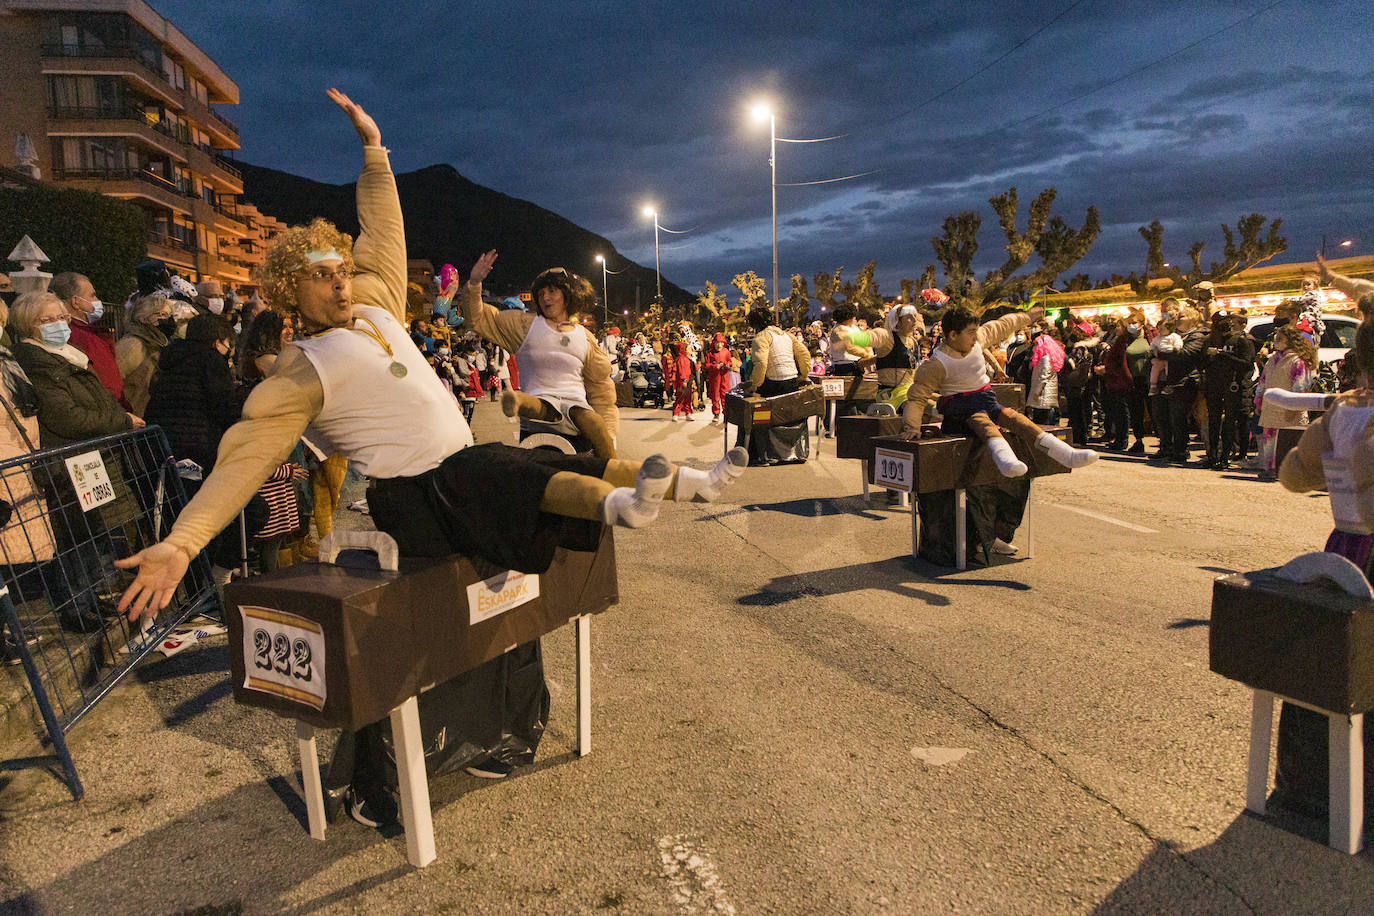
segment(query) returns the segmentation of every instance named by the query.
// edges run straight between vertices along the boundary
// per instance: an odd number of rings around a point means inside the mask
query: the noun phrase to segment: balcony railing
[[[63,166],[56,166],[53,171],[54,180],[90,180],[113,181],[139,180],[160,188],[168,193],[195,200],[202,199],[186,186],[177,183],[146,169],[106,168],[67,168]]]
[[[237,135],[241,132],[237,124],[211,107],[210,113],[215,119],[219,121],[231,130]]]
[[[216,165],[235,178],[242,181],[242,174],[241,170],[231,164],[229,160],[222,156],[215,156]]]
[[[48,115],[50,119],[103,120],[133,120],[169,138],[185,145],[193,145],[191,133],[184,125],[171,123],[163,119],[153,120],[142,110],[135,107],[98,107],[48,106]]]
[[[148,233],[148,241],[151,243],[174,248],[193,254],[197,253],[197,247],[194,239],[186,239],[159,231],[153,230]]]

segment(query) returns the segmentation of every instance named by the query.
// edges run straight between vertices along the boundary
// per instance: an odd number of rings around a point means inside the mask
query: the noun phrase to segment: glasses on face
[[[317,282],[334,282],[338,280],[351,280],[356,272],[342,268],[337,269],[313,268],[304,272],[307,279]]]
[[[66,315],[54,315],[40,318],[35,323],[40,326],[54,323],[66,320]]]

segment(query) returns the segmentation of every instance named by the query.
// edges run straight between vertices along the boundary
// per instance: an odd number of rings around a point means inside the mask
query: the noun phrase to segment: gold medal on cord
[[[408,370],[403,364],[398,361],[392,361],[389,367],[389,370],[392,375],[397,378],[404,378],[407,374]]]

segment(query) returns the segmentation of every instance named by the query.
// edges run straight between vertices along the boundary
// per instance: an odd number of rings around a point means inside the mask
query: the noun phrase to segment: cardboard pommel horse
[[[914,495],[949,490],[954,491],[956,569],[967,569],[967,514],[966,491],[969,486],[994,483],[1005,479],[997,470],[985,445],[969,437],[951,436],[907,441],[898,436],[874,436],[869,441],[869,483]],[[1017,456],[1028,465],[1027,478],[1069,473],[1069,469],[1013,436],[1006,436]],[[918,556],[920,540],[920,517],[913,500],[912,514],[912,556]],[[1033,555],[1031,505],[1028,500],[1023,521],[1027,539],[1026,559]],[[1062,440],[1071,439],[1068,427],[1041,427]]]
[[[614,542],[607,527],[595,553],[559,549],[549,570],[537,575],[518,573],[457,555],[423,559],[399,559],[396,542],[382,532],[333,532],[321,542],[320,563],[306,563],[229,584],[224,593],[234,700],[295,720],[310,835],[322,841],[325,835],[325,810],[314,728],[356,729],[390,716],[408,858],[415,867],[427,866],[436,856],[417,698],[424,691],[574,620],[577,658],[577,754],[590,753],[590,616],[618,603]],[[341,550],[375,551],[379,564],[334,564]]]
[[[1224,576],[1214,581],[1209,636],[1210,670],[1253,689],[1245,809],[1263,815],[1266,810],[1275,700],[1284,700],[1328,717],[1328,758],[1329,846],[1353,855],[1363,847],[1365,761],[1363,735],[1365,714],[1374,709],[1374,592],[1360,569],[1344,557],[1330,553],[1308,553],[1279,568]]]

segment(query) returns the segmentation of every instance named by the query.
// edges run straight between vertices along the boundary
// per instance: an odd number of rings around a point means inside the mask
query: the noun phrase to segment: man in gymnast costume
[[[403,558],[470,554],[507,568],[536,573],[546,570],[557,547],[595,551],[603,523],[637,528],[655,519],[661,498],[709,500],[741,472],[748,459],[739,449],[708,472],[674,468],[659,454],[639,463],[490,444],[476,446],[456,400],[443,388],[405,330],[406,252],[402,214],[393,174],[375,121],[343,93],[330,89],[329,96],[351,119],[363,143],[364,167],[356,185],[360,233],[356,243],[321,218],[281,234],[268,253],[259,278],[273,306],[298,313],[307,336],[284,349],[271,376],[253,390],[239,422],[223,437],[215,468],[165,539],[116,564],[139,571],[119,603],[132,619],[154,616],[169,604],[192,559],[236,515],[307,430],[372,480],[367,499],[377,528],[395,537]],[[355,818],[380,824],[395,820],[395,804],[373,764],[379,759],[375,746],[360,754],[352,776]],[[503,686],[505,671],[540,664],[536,640],[471,673]],[[495,256],[485,256],[476,263],[467,287],[479,290]],[[539,666],[536,688],[548,699]],[[479,774],[504,776],[507,766]]]

